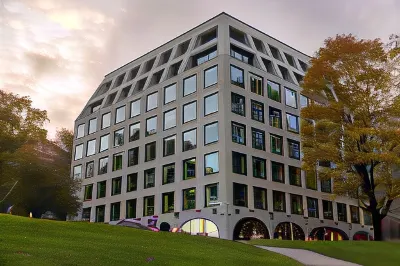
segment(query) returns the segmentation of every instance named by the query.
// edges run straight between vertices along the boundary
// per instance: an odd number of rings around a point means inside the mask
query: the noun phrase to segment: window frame
[[[317,218],[318,220],[319,216],[319,202],[317,198],[309,197],[307,195],[306,200],[307,204],[307,208],[308,218]],[[316,210],[313,212],[315,212],[315,216],[311,216],[310,213],[310,201],[312,201],[316,202]]]
[[[94,118],[90,119],[89,118],[88,125],[88,134],[86,135],[90,135],[93,134],[97,132],[97,117]],[[94,128],[95,126],[93,133],[91,130],[91,125],[92,121],[96,121],[95,122]]]
[[[169,213],[174,213],[175,209],[175,195],[174,191],[169,191],[171,192],[166,192],[162,193],[161,197],[162,199],[162,214]],[[170,208],[171,206],[169,205],[167,201],[168,209],[169,210],[165,210],[165,196],[171,196],[172,194],[172,205],[173,209],[171,211]]]
[[[156,109],[158,108],[158,91],[156,91],[151,93],[150,93],[146,95],[146,113]],[[150,109],[149,108],[149,97],[154,95],[155,95],[156,95],[156,106]]]
[[[204,69],[203,74],[204,89],[208,88],[217,84],[218,84],[218,64],[214,65],[206,69]],[[216,82],[211,84],[208,84],[206,87],[206,72],[213,69],[214,68],[216,68],[217,78]]]
[[[196,209],[196,198],[197,194],[196,196],[197,190],[196,192],[196,187],[189,187],[191,188],[182,189],[182,211],[190,210],[195,209]],[[192,209],[191,207],[185,208],[185,192],[187,191],[191,191],[189,190],[194,190],[194,206]]]
[[[290,193],[290,202],[291,214],[300,215],[304,215],[303,197],[302,195],[294,194]],[[295,209],[293,205],[293,199],[295,198],[300,199],[300,204],[301,208],[300,211],[295,211]]]
[[[243,175],[247,176],[247,154],[234,151],[232,151],[232,172],[236,174]],[[244,158],[244,167],[243,171],[239,173],[240,172],[235,172],[236,167],[235,169],[234,159],[235,155],[240,156],[240,158]]]
[[[264,210],[268,210],[268,198],[267,193],[268,195],[267,189],[262,187],[253,186],[253,197],[254,209]],[[259,190],[261,193],[261,191],[265,193],[265,202],[263,204],[266,206],[261,208],[256,206],[256,190]]]
[[[252,161],[253,177],[256,178],[267,180],[267,163],[265,158],[258,157],[254,156],[252,156]],[[256,175],[255,169],[255,162],[258,161],[259,161],[263,163],[264,165],[264,177],[262,177],[261,170],[259,176]]]
[[[232,142],[237,144],[246,146],[246,125],[244,124],[238,123],[234,121],[231,121],[231,130]],[[234,127],[242,127],[244,130],[243,143],[238,142],[234,141],[234,135],[235,137],[233,130]]]
[[[88,157],[92,156],[96,154],[96,137],[95,139],[91,139],[86,142],[86,157]],[[89,154],[88,155],[89,149],[89,143],[94,143],[93,149],[93,153]]]
[[[98,171],[98,175],[100,175],[108,173],[109,157],[110,156],[107,156],[99,158]],[[101,161],[104,159],[106,159],[107,163],[107,167],[105,168],[105,172],[102,173],[100,172],[101,168]]]
[[[279,155],[284,156],[283,143],[283,138],[282,136],[270,133],[270,151],[271,153]],[[281,149],[280,153],[275,152],[273,151],[272,138],[276,138],[280,140],[281,144],[280,147],[280,151]]]
[[[137,191],[138,189],[138,173],[136,172],[128,174],[127,175],[127,180],[126,178],[127,182],[126,191],[127,193]],[[128,185],[131,183],[136,184],[135,189],[132,189],[131,186]],[[134,182],[130,182],[130,179],[132,178]]]
[[[207,198],[207,189],[212,187],[216,187],[217,189],[216,188],[217,193],[217,197],[216,202],[218,202],[219,198],[219,183],[213,183],[211,184],[206,184],[204,187],[204,191],[205,195],[204,200],[205,200],[204,204],[204,208],[211,207],[215,206],[209,203],[213,202],[212,201],[212,200]],[[207,202],[207,201],[209,201],[208,205]]]
[[[141,126],[141,122],[135,122],[137,123],[130,124],[129,127],[129,142],[132,142],[140,139],[140,132]],[[134,136],[133,134],[131,137],[131,128],[136,125],[139,125],[138,137],[136,139],[132,139],[130,138]]]
[[[156,169],[154,166],[153,168],[145,169],[143,173],[143,181],[144,179],[143,185],[143,189],[154,188],[156,184]],[[149,175],[149,171],[151,176],[151,170],[153,173],[153,178],[154,182],[152,183],[154,185],[148,185],[151,184],[151,183],[148,182],[152,180],[148,180]]]
[[[118,124],[124,122],[126,119],[126,105],[122,105],[124,106],[117,107],[115,110],[116,110],[115,113],[115,118],[114,122],[116,122],[113,124]],[[122,120],[117,122],[118,114],[118,110],[121,110],[119,109],[124,109],[123,115],[123,119]]]
[[[164,97],[163,98],[163,104],[165,105],[175,102],[177,99],[177,83],[173,83],[169,85],[164,87],[163,90]],[[167,89],[173,87],[175,88],[175,95],[174,99],[167,102],[166,103]]]
[[[301,159],[301,155],[300,142],[292,139],[290,139],[288,137],[287,141],[288,153],[288,157],[292,159],[299,160]],[[293,154],[294,152],[292,151],[291,153],[291,148],[290,150],[291,144],[295,144],[298,145],[298,157],[296,157],[290,154]]]
[[[271,80],[267,79],[267,91],[268,99],[281,103],[282,101],[282,93],[281,84],[278,83]],[[272,95],[272,90],[270,91],[268,87],[268,85],[271,83],[277,85],[278,85],[278,91],[279,101],[273,98]]]
[[[139,98],[130,102],[130,118],[133,118],[141,115],[141,98]],[[137,103],[138,101],[139,108],[139,112],[137,114],[133,115],[133,110],[132,106],[133,107],[135,103]]]
[[[192,101],[182,105],[182,124],[184,124],[188,123],[192,121],[196,121],[197,119],[197,100],[193,100],[195,101]],[[195,104],[195,118],[187,121],[185,123],[185,107],[191,105],[191,104]]]
[[[158,120],[157,115],[153,115],[155,116],[151,116],[147,118],[146,119],[146,123],[145,127],[146,125],[145,132],[145,137],[151,136],[157,134]],[[154,119],[155,117],[156,123],[155,132],[151,134],[147,133],[149,132],[148,129],[148,121],[152,119]]]
[[[252,127],[251,129],[252,135],[252,148],[255,149],[264,151],[266,150],[265,135],[266,135],[265,131]],[[262,145],[261,149],[257,147],[257,134],[261,134],[262,138]]]
[[[177,144],[177,136],[176,134],[172,134],[174,135],[167,136],[163,138],[163,157],[166,157],[176,154],[177,146],[176,148]],[[166,141],[169,141],[166,139],[174,139],[174,148],[173,153],[169,154],[166,153],[167,149],[166,145]]]
[[[251,119],[258,122],[263,123],[265,123],[265,108],[264,103],[258,101],[252,100],[251,101]],[[261,111],[258,109],[253,109],[253,105],[254,106],[257,105],[262,107]],[[258,115],[256,117],[254,113],[254,110],[257,110]],[[262,115],[262,119],[261,120],[257,118],[258,117],[260,116],[260,111]]]
[[[75,139],[79,139],[85,136],[85,123],[84,123],[77,125],[76,130],[76,134]],[[83,125],[83,129],[82,130],[80,129]],[[82,135],[80,135],[80,132],[82,132]]]
[[[286,125],[287,131],[298,134],[300,133],[299,116],[297,116],[293,114],[286,112]],[[291,130],[289,126],[290,122],[289,124],[289,116],[296,118],[296,122],[297,128],[296,130]]]
[[[118,177],[112,178],[111,183],[111,196],[120,195],[122,192],[122,176],[120,176]],[[117,192],[114,191],[114,182],[118,182],[119,180],[119,188],[117,188]]]
[[[120,153],[113,154],[113,161],[112,168],[112,172],[122,170],[123,168],[123,153],[125,152],[118,152]],[[118,168],[117,170],[117,166],[116,163],[117,165],[116,159],[117,161],[117,157],[121,157],[121,168]]]
[[[163,131],[164,131],[175,128],[177,125],[177,108],[173,108],[163,112]],[[175,111],[175,119],[174,123],[175,122],[173,126],[166,128],[166,122],[165,115],[168,113],[172,112]]]
[[[197,128],[198,127],[187,130],[183,132],[182,133],[182,152],[184,152],[196,149],[197,147]],[[192,132],[190,131],[195,131],[195,138],[196,142],[195,144],[196,146],[194,148],[185,150],[185,138],[184,134],[187,133]]]
[[[231,112],[240,116],[246,117],[246,97],[236,93],[232,92],[231,91]],[[234,104],[238,104],[233,102],[234,97],[236,99],[243,99],[243,114],[242,114],[238,112],[233,111],[233,107],[232,106]]]
[[[196,157],[192,157],[190,158],[184,159],[183,162],[183,169],[182,174],[183,178],[181,179],[186,180],[194,179],[196,178],[197,162],[197,161]],[[186,174],[187,175],[185,170],[185,166],[186,162],[194,160],[194,176],[189,178],[185,178]]]
[[[204,158],[203,163],[204,161],[204,168],[203,166],[204,172],[204,176],[215,174],[219,173],[219,151],[214,151],[212,152],[211,152],[204,154]],[[218,167],[217,171],[211,173],[207,173],[206,169],[207,169],[206,157],[214,154],[217,154],[217,167]]]
[[[134,148],[130,148],[127,152],[128,156],[127,161],[127,167],[131,167],[134,166],[139,165],[139,159],[140,153],[139,155],[140,150],[139,152],[139,147],[132,147]],[[135,154],[135,150],[137,150],[137,155],[136,160],[133,160],[133,164],[130,164],[131,160],[130,159],[130,155],[131,153]]]
[[[255,94],[260,96],[264,97],[264,78],[251,72],[249,72],[250,84],[250,91]],[[261,81],[261,94],[258,93],[254,91],[253,92],[252,83],[251,79],[254,78],[257,80],[257,79]]]
[[[170,184],[175,183],[176,171],[176,166],[175,162],[167,164],[166,164],[162,166],[162,174],[163,176],[162,181],[162,185]],[[166,174],[166,171],[165,171],[167,167],[171,167],[169,166],[173,166],[174,170],[174,175],[173,180],[172,182],[168,182],[168,176],[164,175]]]
[[[215,121],[204,125],[203,127],[204,137],[204,146],[209,145],[215,143],[217,143],[219,140],[219,122],[217,121]],[[215,125],[216,123],[217,127],[217,140],[212,141],[210,142],[206,142],[206,138],[207,134],[206,133],[207,127]]]
[[[285,173],[285,165],[283,163],[270,160],[271,170],[271,180],[274,182],[276,182],[284,184],[286,183],[285,178],[286,180]],[[281,167],[282,171],[282,180],[276,179],[274,173],[274,166],[278,167],[277,166]],[[276,175],[279,175],[279,171],[278,174]]]
[[[193,74],[193,75],[186,77],[183,79],[183,97],[193,94],[197,92],[197,74]],[[185,81],[193,77],[194,77],[195,77],[195,90],[189,93],[185,94]]]
[[[156,141],[154,141],[152,142],[146,143],[145,146],[145,162],[149,162],[154,160],[158,157],[156,156],[157,154],[157,150],[156,152],[157,148]],[[151,158],[153,159],[147,159],[148,155],[147,157],[147,147],[150,145],[155,145],[154,151],[155,149],[154,159],[152,156]]]
[[[74,161],[76,161],[82,159],[83,157],[84,143],[80,143],[80,144],[75,145],[74,152]],[[77,157],[77,149],[78,147],[81,148],[80,155],[80,157]]]
[[[107,113],[102,114],[101,125],[101,130],[108,128],[111,126],[111,112],[107,112]],[[105,126],[104,120],[105,116],[109,115],[107,116],[109,116],[109,120],[108,120],[109,122],[107,126]]]
[[[285,106],[290,107],[296,109],[298,109],[298,102],[297,91],[294,90],[284,86],[285,92]],[[288,104],[287,90],[288,91],[294,92],[295,98],[295,105],[296,105],[295,107],[291,105]]]
[[[282,191],[276,190],[274,190],[272,191],[273,197],[272,196],[273,202],[273,211],[276,212],[286,212],[286,193]],[[280,193],[278,194],[283,195],[283,199],[282,206],[284,208],[280,209],[276,208],[275,201],[275,193]]]
[[[230,73],[230,84],[232,84],[241,88],[245,89],[245,76],[244,69],[243,69],[232,64],[230,64],[230,69],[229,67]],[[242,73],[242,83],[236,82],[238,81],[233,81],[232,76],[232,68],[236,69],[237,70]]]
[[[114,132],[113,137],[114,135],[113,141],[113,145],[114,149],[116,147],[120,147],[124,145],[125,143],[125,127],[121,128],[117,130],[114,130]],[[116,134],[118,131],[122,131],[122,143],[118,145],[116,145]]]
[[[219,94],[218,92],[214,92],[216,93],[209,94],[205,96],[204,96],[203,100],[204,112],[204,117],[214,114],[219,112]],[[217,97],[216,106],[216,111],[213,111],[208,113],[206,112],[207,108],[207,106],[206,102],[208,98],[214,97],[215,96]]]
[[[248,198],[249,196],[248,189],[248,185],[246,184],[239,183],[233,182],[233,196],[232,194],[233,198],[233,206],[242,207],[248,208],[248,204],[249,200]],[[245,189],[244,201],[244,205],[239,205],[236,203],[238,199],[239,200],[243,200],[240,198],[236,198],[237,195],[236,194],[235,186],[243,186]]]

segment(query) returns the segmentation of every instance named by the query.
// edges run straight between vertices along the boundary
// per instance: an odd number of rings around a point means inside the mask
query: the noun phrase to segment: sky
[[[54,137],[56,130],[64,127],[72,130],[74,121],[79,114],[106,74],[172,39],[220,13],[225,12],[293,47],[309,55],[313,54],[322,45],[325,38],[348,32],[367,39],[381,38],[385,43],[392,33],[400,34],[400,0],[240,0],[111,0],[0,0],[0,89],[24,96],[30,96],[34,107],[47,110],[50,122],[46,124],[50,137]]]

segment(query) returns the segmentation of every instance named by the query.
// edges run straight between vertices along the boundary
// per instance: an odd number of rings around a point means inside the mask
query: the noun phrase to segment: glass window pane
[[[82,165],[76,165],[78,166],[74,166],[73,171],[73,178],[76,179],[82,178]]]
[[[347,222],[347,209],[346,204],[342,203],[337,203],[338,218],[338,222],[339,221]]]
[[[279,102],[281,102],[280,90],[280,86],[279,84],[268,80],[267,83],[268,97],[273,100]]]
[[[242,96],[234,93],[231,93],[231,110],[232,112],[242,116],[245,116],[245,97]]]
[[[119,123],[125,120],[125,106],[123,106],[116,109],[116,119],[115,123]]]
[[[272,161],[271,162],[272,180],[278,182],[284,183],[285,181],[284,168],[284,164]]]
[[[108,150],[109,146],[109,137],[110,135],[109,134],[102,136],[100,139],[100,152],[107,150]]]
[[[235,173],[243,175],[247,175],[247,158],[246,154],[244,154],[236,152],[232,152],[232,167],[233,173]]]
[[[176,109],[172,109],[164,113],[164,130],[166,130],[172,128],[176,126]]]
[[[144,171],[144,189],[150,188],[155,186],[155,168],[153,168]]]
[[[213,184],[205,186],[205,207],[209,207],[214,206],[217,204],[218,204],[218,184]]]
[[[238,86],[243,87],[244,87],[244,72],[243,70],[232,65],[230,67],[231,79],[231,83]]]
[[[154,215],[154,196],[147,196],[149,197],[144,197],[143,214],[143,216],[150,216]]]
[[[259,102],[253,101],[252,99],[251,104],[251,109],[252,119],[263,123],[264,121],[264,104]]]
[[[128,167],[136,165],[138,165],[139,161],[139,147],[136,147],[129,150],[128,151]]]
[[[156,158],[156,142],[152,142],[145,145],[145,162],[153,160]]]
[[[289,157],[295,159],[300,159],[300,144],[299,142],[288,139],[288,143]]]
[[[140,123],[137,123],[130,125],[129,132],[130,130],[129,136],[129,140],[130,142],[133,141],[140,139]]]
[[[271,134],[270,137],[271,152],[276,154],[283,155],[283,148],[282,150],[283,142],[283,138],[280,136],[275,135]]]
[[[131,173],[133,174],[128,174],[127,177],[127,192],[129,192],[136,191],[137,189],[137,185],[138,173]]]
[[[197,129],[192,129],[194,130],[187,131],[183,133],[183,151],[186,151],[194,149],[197,147]]]
[[[298,117],[287,113],[286,115],[287,119],[287,130],[292,132],[299,133],[299,128]]]
[[[286,105],[295,108],[297,108],[297,93],[291,89],[285,88],[285,91]]]
[[[89,123],[88,134],[92,134],[92,133],[96,132],[97,128],[97,118],[89,120]]]
[[[169,192],[167,193],[163,193],[162,196],[162,213],[173,213],[174,211],[174,192]]]
[[[162,184],[164,185],[165,184],[174,183],[175,179],[175,165],[174,163],[172,164],[164,165],[163,168],[163,180]]]
[[[292,166],[289,166],[289,177],[290,185],[301,186],[301,168]]]
[[[120,154],[114,154],[113,157],[113,169],[111,170],[115,171],[123,169],[122,168],[122,163],[123,157],[122,153],[118,153]]]
[[[247,207],[248,205],[248,201],[247,196],[248,198],[247,189],[247,185],[235,183],[233,183],[233,205],[238,206]]]
[[[112,181],[112,186],[111,195],[114,196],[112,195],[117,195],[121,194],[122,181],[122,177],[116,177],[118,178],[113,178]]]
[[[183,106],[183,123],[185,123],[196,119],[197,117],[197,101],[190,103]]]
[[[204,86],[205,88],[215,84],[218,82],[218,70],[217,66],[215,66],[213,67],[208,69],[204,71]]]
[[[308,217],[319,218],[318,204],[318,200],[314,198],[307,197],[307,203]]]
[[[305,96],[300,94],[300,106],[301,108],[308,107],[309,103],[309,98]]]
[[[284,212],[286,211],[286,207],[285,194],[284,192],[277,191],[273,191],[273,201],[274,211]]]
[[[110,112],[105,114],[102,117],[102,129],[109,127],[111,124],[111,114]]]
[[[164,104],[167,104],[176,100],[176,84],[173,84],[169,86],[164,88]]]
[[[253,187],[254,197],[254,208],[257,209],[267,210],[267,191],[265,188]]]
[[[278,109],[277,109],[270,107],[269,110],[269,122],[270,126],[278,128],[282,128],[282,118],[281,111]]]
[[[114,147],[120,146],[124,145],[124,128],[121,129],[114,132]]]
[[[263,85],[263,78],[255,75],[251,73],[250,78],[251,92],[255,93],[259,95],[264,96]]]
[[[95,154],[96,139],[92,140],[91,140],[87,142],[87,147],[86,156],[90,156]]]
[[[82,137],[84,136],[84,132],[85,124],[80,124],[82,125],[78,125],[77,130],[76,137],[77,139]]]
[[[90,178],[94,176],[94,162],[92,161],[93,162],[88,162],[86,165],[86,173],[85,177],[88,178]]]
[[[207,125],[204,126],[204,128],[205,134],[204,132],[205,138],[205,145],[215,142],[216,142],[219,140],[218,127],[218,122],[215,123]]]
[[[190,158],[192,159],[188,159],[183,162],[183,178],[184,180],[191,179],[196,177],[196,159],[194,158]]]
[[[151,94],[147,96],[147,102],[146,111],[149,111],[154,109],[157,108],[158,104],[158,94],[157,92],[152,94]]]
[[[218,93],[211,95],[204,98],[204,115],[208,115],[210,114],[218,111]]]
[[[183,85],[183,96],[189,95],[190,94],[196,92],[197,84],[197,77],[198,76],[194,75],[185,79],[184,78]]]
[[[333,220],[333,206],[331,201],[322,200],[323,210],[323,218],[326,219]]]
[[[74,159],[77,160],[82,158],[83,156],[83,144],[82,144],[75,146],[75,154]]]
[[[136,210],[137,200],[135,199],[131,199],[133,200],[127,200],[126,203],[126,217],[127,219],[132,218],[136,218]]]
[[[156,134],[157,130],[157,116],[149,118],[146,121],[146,136],[150,136],[151,135]]]
[[[140,99],[136,100],[131,102],[131,111],[130,116],[131,118],[136,116],[140,115]]]
[[[187,189],[183,190],[183,210],[195,209],[196,207],[196,189],[194,188],[189,188],[191,189]]]
[[[301,195],[296,195],[292,194],[290,195],[291,203],[291,212],[292,214],[303,215],[303,200]]]
[[[217,152],[213,152],[215,153],[206,154],[204,157],[205,168],[204,171],[205,175],[216,173],[220,172],[219,171],[219,153]]]
[[[100,158],[99,161],[99,170],[98,175],[107,173],[108,167],[108,157],[104,157],[106,158]]]
[[[253,177],[259,178],[266,179],[266,160],[261,158],[255,157],[252,158],[253,162]]]
[[[163,146],[164,144],[163,150],[164,156],[167,156],[175,154],[176,139],[176,135],[172,136],[169,137],[165,138],[164,137],[164,141]]]
[[[106,193],[106,181],[101,181],[103,182],[98,182],[97,185],[97,198],[101,198],[105,197]]]
[[[232,126],[232,142],[244,145],[246,145],[246,127],[245,125],[233,122],[232,123],[231,128]]]
[[[252,128],[252,146],[254,149],[265,150],[265,132],[254,128]]]

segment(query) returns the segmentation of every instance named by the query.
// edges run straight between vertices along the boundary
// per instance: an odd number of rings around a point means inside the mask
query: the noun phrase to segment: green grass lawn
[[[260,239],[261,240],[253,240],[249,241],[249,244],[256,245],[262,245],[274,247],[280,247],[306,249],[328,256],[367,266],[371,265],[372,266],[382,265],[389,266],[393,265],[394,266],[400,265],[400,243],[396,242],[385,242],[363,241],[312,241],[308,242],[300,241],[265,240],[264,240]]]
[[[35,219],[0,214],[0,265],[126,265],[230,265],[301,265],[292,259],[245,244],[212,238],[169,233],[145,231],[130,228],[82,222],[64,222]]]

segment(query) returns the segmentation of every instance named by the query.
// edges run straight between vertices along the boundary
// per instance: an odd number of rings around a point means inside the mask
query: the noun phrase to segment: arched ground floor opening
[[[353,240],[365,241],[372,240],[373,240],[372,234],[371,236],[368,232],[363,231],[360,231],[356,232],[353,236]]]
[[[349,238],[347,234],[343,231],[337,228],[327,227],[317,227],[319,228],[315,228],[311,231],[309,236],[314,240],[336,241],[345,240],[349,240]]]
[[[219,230],[216,224],[213,222],[207,219],[201,218],[197,218],[186,221],[181,227],[181,231],[188,233],[192,235],[200,235],[219,238]]]
[[[262,239],[269,239],[269,232],[266,226],[261,220],[254,218],[243,218],[237,223],[234,229],[233,240],[239,240]]]
[[[274,234],[274,239],[291,240],[305,240],[305,235],[303,229],[298,225],[294,223],[288,222],[281,222],[283,223],[279,223],[275,229]]]

